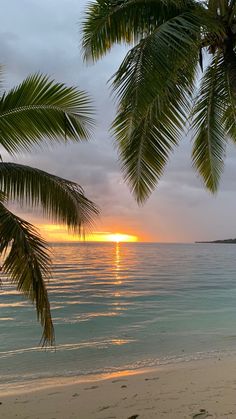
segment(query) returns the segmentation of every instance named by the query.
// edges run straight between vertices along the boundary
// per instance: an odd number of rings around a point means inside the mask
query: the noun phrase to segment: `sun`
[[[118,243],[123,242],[134,242],[138,241],[138,240],[137,236],[125,234],[117,233],[113,233],[115,234],[107,234],[106,237],[106,241],[114,242]]]

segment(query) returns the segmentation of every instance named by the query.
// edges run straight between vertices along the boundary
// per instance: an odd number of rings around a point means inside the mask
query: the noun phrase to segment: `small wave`
[[[107,348],[111,346],[119,346],[128,344],[135,341],[135,339],[127,339],[113,338],[111,339],[94,341],[90,341],[78,343],[66,344],[60,344],[53,348],[47,348],[43,350],[39,347],[34,347],[17,349],[13,350],[3,351],[0,352],[0,358],[6,358],[18,355],[35,352],[49,352],[72,351],[87,348],[95,348],[100,349]]]

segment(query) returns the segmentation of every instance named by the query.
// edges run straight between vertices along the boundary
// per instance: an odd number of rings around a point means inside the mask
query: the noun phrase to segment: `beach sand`
[[[128,372],[115,374],[107,379],[86,378],[86,382],[76,378],[44,381],[40,380],[19,386],[2,388],[0,399],[0,418],[5,419],[68,419],[72,418],[87,419],[148,419],[155,418],[178,419],[192,418],[196,419],[213,418],[231,419],[236,417],[236,357],[204,360],[165,366],[151,371],[144,371],[134,374]]]

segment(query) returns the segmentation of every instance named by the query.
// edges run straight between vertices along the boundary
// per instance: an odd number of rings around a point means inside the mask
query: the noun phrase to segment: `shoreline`
[[[0,415],[6,419],[11,419],[15,417],[19,419],[31,418],[60,419],[78,418],[85,419],[106,419],[110,418],[125,419],[135,416],[145,419],[154,418],[179,419],[190,418],[202,419],[208,417],[206,411],[212,418],[223,417],[236,418],[236,404],[235,400],[236,380],[236,355],[222,358],[209,359],[185,362],[173,365],[166,365],[150,370],[138,370],[134,372],[126,371],[115,373],[106,378],[90,376],[75,379],[65,378],[42,383],[31,382],[30,392],[25,384],[15,392],[13,388],[10,394],[5,387],[5,392],[0,392]]]
[[[136,376],[144,374],[151,374],[160,371],[175,370],[189,365],[207,362],[207,361],[212,362],[223,359],[225,360],[236,359],[236,351],[228,350],[220,351],[201,352],[197,352],[192,354],[188,354],[187,357],[180,357],[166,360],[164,363],[162,358],[159,364],[128,369],[129,368],[119,369],[109,372],[105,372],[97,373],[99,372],[85,374],[55,375],[44,377],[43,376],[21,379],[23,380],[3,381],[0,384],[0,395],[5,396],[18,394],[22,394],[35,391],[34,386],[39,390],[49,389],[53,387],[60,387],[86,383],[90,382],[105,381],[122,376]]]

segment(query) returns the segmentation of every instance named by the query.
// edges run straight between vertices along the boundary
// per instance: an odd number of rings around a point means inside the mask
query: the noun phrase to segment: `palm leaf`
[[[174,147],[178,143],[190,106],[190,102],[195,76],[195,70],[198,60],[198,39],[199,27],[196,20],[192,21],[192,16],[186,13],[164,23],[155,31],[143,40],[129,52],[115,75],[113,85],[119,100],[118,114],[113,125],[125,179],[127,180],[138,202],[143,202],[149,195],[162,175],[170,154]],[[183,35],[183,26],[186,28]]]
[[[50,306],[46,289],[45,280],[49,277],[49,273],[50,260],[46,244],[38,234],[33,226],[15,215],[11,212],[0,201],[0,254],[7,253],[3,265],[3,270],[10,278],[13,283],[16,284],[17,290],[21,292],[36,305],[37,315],[43,328],[42,341],[43,345],[48,344],[53,344],[54,340],[54,333],[50,310]]]
[[[146,111],[140,119],[132,108],[119,113],[114,122],[114,127],[120,158],[125,179],[128,183],[135,197],[139,203],[144,202],[154,189],[162,175],[171,153],[180,140],[184,122],[184,113],[187,109],[188,100],[187,96],[183,90],[183,81],[180,74],[179,79],[174,82],[170,81],[166,91],[156,97],[147,107]]]
[[[86,11],[86,16],[83,25],[83,47],[85,59],[92,58],[94,61],[101,57],[109,51],[113,44],[124,42],[129,44],[133,44],[140,41],[144,37],[151,33],[164,22],[184,12],[190,13],[203,7],[194,1],[188,0],[122,0],[118,1],[110,0],[97,0],[90,3]]]
[[[191,67],[191,78],[192,76],[192,69],[196,64],[196,54],[198,55],[198,46],[199,27],[200,23],[198,19],[187,12],[165,22],[157,28],[151,34],[140,41],[138,45],[131,49],[116,73],[113,79],[113,90],[116,92],[122,106],[132,100],[134,106],[138,99],[139,107],[142,102],[145,108],[146,104],[156,96],[156,91],[161,92],[170,78],[174,79],[179,69],[185,67],[185,72],[187,68],[186,63]]]
[[[213,194],[217,190],[220,178],[223,171],[226,146],[226,136],[224,130],[223,117],[226,107],[226,89],[224,65],[223,58],[219,51],[214,57],[211,63],[207,69],[202,79],[200,90],[193,111],[193,128],[195,137],[192,155],[194,166],[203,179],[205,185]]]
[[[235,95],[234,90],[232,87],[232,83],[230,79],[230,76],[227,65],[225,65],[225,73],[226,95],[227,105],[225,110],[223,114],[222,121],[223,122],[226,133],[232,139],[235,144],[236,141],[236,99]]]
[[[85,228],[89,229],[93,225],[94,219],[98,214],[98,209],[95,204],[85,197],[83,190],[79,185],[73,182],[34,168],[14,163],[6,163],[0,162],[0,190],[11,200],[16,200],[23,204],[33,207],[40,205],[43,210],[45,215],[57,222],[66,224],[70,230],[81,234],[81,228]]]
[[[35,144],[39,144],[42,140],[46,138],[50,140],[63,141],[68,139],[76,141],[88,139],[93,125],[91,101],[84,92],[72,87],[67,87],[63,84],[57,83],[40,74],[36,74],[27,78],[18,86],[3,95],[0,100],[0,143],[9,153],[14,154],[23,150],[29,151],[30,147]]]

